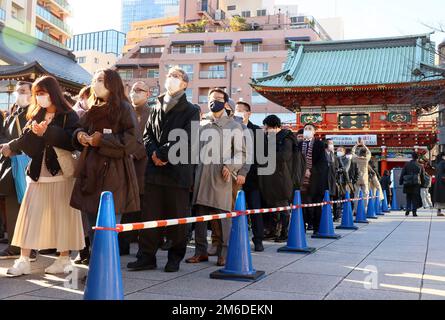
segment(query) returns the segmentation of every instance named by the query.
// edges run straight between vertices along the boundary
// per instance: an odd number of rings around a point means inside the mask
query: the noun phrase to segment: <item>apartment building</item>
[[[72,30],[66,22],[67,17],[71,14],[71,10],[68,1],[64,0],[0,0],[0,23],[12,29],[60,47],[64,48],[66,40],[72,36]]]

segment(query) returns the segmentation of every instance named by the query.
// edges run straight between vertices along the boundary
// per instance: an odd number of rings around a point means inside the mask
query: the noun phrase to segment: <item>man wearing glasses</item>
[[[137,138],[140,143],[140,147],[131,154],[134,160],[135,168],[138,179],[138,183],[141,201],[140,202],[142,208],[144,189],[144,177],[148,159],[143,144],[143,135],[149,116],[149,112],[150,108],[148,104],[148,100],[150,96],[149,87],[144,81],[138,81],[133,85],[129,96],[136,115],[138,126],[138,134]],[[132,231],[119,234],[119,246],[121,255],[128,255],[130,252],[130,244],[138,240],[138,231]],[[123,215],[121,222],[123,224],[130,223],[141,222],[141,211]]]
[[[145,186],[142,216],[143,221],[184,218],[190,216],[190,201],[189,192],[193,183],[194,167],[191,163],[190,157],[191,151],[191,130],[193,121],[199,122],[201,111],[188,101],[185,93],[189,80],[188,75],[178,67],[174,67],[169,70],[165,84],[166,93],[158,97],[158,104],[149,110],[149,118],[146,124],[143,138],[148,158],[148,162],[145,175]],[[139,237],[139,252],[137,261],[128,264],[127,266],[131,271],[152,270],[157,268],[156,255],[163,233],[161,228],[141,230]],[[177,225],[164,229],[168,239],[172,244],[168,252],[168,261],[164,269],[165,272],[177,272],[186,252],[187,230],[187,225]],[[169,158],[169,150],[181,141],[169,141],[168,137],[170,132],[176,129],[184,130],[188,137],[188,158],[186,162],[172,163]],[[182,152],[181,148],[178,153]]]

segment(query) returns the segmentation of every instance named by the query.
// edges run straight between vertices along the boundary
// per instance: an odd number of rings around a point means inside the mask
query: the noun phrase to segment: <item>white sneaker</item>
[[[13,267],[7,270],[7,274],[11,276],[16,277],[23,275],[27,275],[31,274],[31,266],[30,261],[28,257],[20,257],[19,259],[15,260]]]
[[[72,267],[71,260],[69,256],[64,257],[60,256],[52,265],[45,269],[45,273],[52,274],[61,274],[65,273],[65,270],[69,270],[70,267]]]

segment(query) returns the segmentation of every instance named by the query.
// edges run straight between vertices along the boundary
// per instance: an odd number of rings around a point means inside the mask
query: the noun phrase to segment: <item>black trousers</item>
[[[303,213],[305,222],[309,223],[307,224],[312,224],[313,226],[314,233],[318,233],[321,218],[322,208],[320,207],[310,207],[308,208],[303,208]],[[323,196],[317,195],[313,195],[308,192],[303,192],[302,195],[302,203],[304,204],[321,203],[323,200]]]
[[[257,214],[255,215],[251,215],[249,216],[251,223],[252,230],[253,236],[253,240],[252,238],[253,243],[262,243],[264,236],[264,227],[263,214]],[[245,192],[246,200],[248,209],[261,209],[261,198],[259,190],[249,190]]]
[[[129,248],[131,243],[136,242],[138,242],[139,234],[139,230],[134,230],[136,231],[132,231],[119,233],[118,240],[119,238],[119,246],[121,250],[127,249]],[[143,195],[140,195],[140,197],[141,211],[140,211],[129,213],[124,214],[121,219],[121,224],[135,223],[140,222],[144,222],[141,220],[141,216],[143,208]]]
[[[143,221],[147,221],[171,219],[190,217],[191,214],[189,189],[168,187],[149,184],[145,186],[145,191],[143,205],[143,209],[141,217]],[[139,238],[139,251],[142,258],[148,259],[150,264],[156,264],[156,254],[159,248],[161,241],[161,237],[165,234],[168,240],[172,240],[172,246],[168,253],[168,260],[172,263],[179,264],[184,257],[186,252],[187,238],[187,225],[179,225],[164,228],[146,229],[140,231]]]

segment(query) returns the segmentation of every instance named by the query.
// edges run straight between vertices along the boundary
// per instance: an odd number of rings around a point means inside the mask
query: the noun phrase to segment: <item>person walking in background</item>
[[[435,175],[436,181],[434,187],[434,208],[437,209],[437,216],[445,216],[442,212],[445,208],[445,152],[441,152],[437,157],[436,164],[436,171]]]
[[[387,191],[386,192],[388,204],[391,204],[392,195],[391,190],[391,185],[392,183],[390,173],[388,170],[385,170],[381,179],[380,180],[380,184],[383,192]]]
[[[137,139],[139,143],[135,145],[137,147],[131,152],[131,157],[134,161],[134,164],[138,181],[139,193],[141,207],[141,211],[131,212],[122,216],[121,223],[126,224],[130,223],[141,222],[141,213],[143,209],[143,199],[145,183],[144,182],[146,168],[148,159],[143,142],[144,131],[149,117],[150,107],[148,104],[149,92],[149,87],[144,81],[137,81],[132,87],[130,94],[130,98],[132,106],[136,115],[137,123]],[[129,231],[131,232],[119,233],[119,247],[121,256],[130,254],[130,243],[138,241],[138,231]]]
[[[94,232],[93,228],[96,224],[101,194],[105,191],[112,192],[116,214],[125,214],[129,212],[137,212],[140,208],[139,191],[133,159],[130,157],[141,143],[137,140],[138,128],[137,121],[133,109],[125,95],[124,89],[121,78],[116,71],[109,69],[97,70],[93,78],[91,87],[92,91],[91,107],[80,120],[73,134],[73,143],[77,150],[82,152],[80,157],[76,174],[76,181],[70,202],[71,206],[86,213],[88,220],[88,235],[91,243],[94,247]]]
[[[67,176],[62,170],[62,164],[59,156],[62,150],[70,152],[74,151],[71,140],[78,121],[78,116],[71,108],[63,96],[61,89],[56,79],[50,76],[45,76],[36,80],[32,87],[32,102],[26,117],[29,122],[20,137],[4,145],[2,149],[3,155],[8,157],[15,153],[24,152],[32,159],[27,171],[28,177],[28,184],[16,224],[12,245],[21,248],[21,256],[7,272],[11,276],[19,276],[31,273],[30,258],[31,248],[38,249],[56,248],[61,254],[52,265],[45,269],[45,273],[54,274],[64,273],[67,267],[71,266],[71,261],[69,255],[69,250],[81,250],[85,246],[83,229],[80,212],[69,206],[69,202],[74,184],[74,177]]]
[[[20,207],[12,171],[12,166],[10,157],[6,157],[0,153],[0,193],[5,195],[6,223],[6,230],[8,237],[8,245],[0,254],[0,260],[7,259],[16,259],[20,257],[20,248],[12,246],[11,243],[14,235],[14,231]],[[3,129],[0,133],[0,146],[20,137],[27,122],[26,116],[31,102],[32,91],[32,83],[20,81],[16,83],[14,94],[16,99],[14,105],[12,106],[10,115],[5,118],[3,125]],[[31,252],[30,261],[35,261],[36,257],[36,251]]]
[[[422,184],[421,189],[421,194],[422,204],[424,209],[433,209],[433,205],[431,197],[429,190],[430,189],[432,185],[431,177],[425,170],[424,180],[424,184]]]
[[[221,89],[216,88],[209,91],[209,103],[210,115],[201,122],[200,132],[200,154],[210,157],[201,159],[196,169],[193,197],[193,203],[197,216],[201,216],[228,212],[232,211],[232,179],[236,179],[236,174],[243,166],[246,160],[246,145],[243,138],[242,126],[231,117],[227,111],[228,97],[227,93]],[[217,241],[217,266],[224,266],[227,253],[227,248],[230,235],[231,219],[210,220],[211,229]],[[189,258],[185,262],[194,264],[208,261],[207,222],[195,223],[195,255]],[[213,131],[210,141],[201,139]],[[215,155],[215,149],[222,150]],[[227,134],[232,135],[227,140]]]
[[[412,210],[414,217],[417,217],[417,209],[422,206],[422,202],[420,192],[421,187],[425,182],[425,172],[423,166],[418,163],[418,155],[415,151],[412,154],[412,160],[405,165],[401,173],[399,183],[401,185],[403,185],[403,191],[406,195],[407,206],[405,215],[408,216]]]
[[[166,93],[158,97],[158,102],[156,106],[150,108],[149,116],[144,133],[144,143],[148,158],[145,179],[144,198],[142,216],[142,221],[149,221],[190,217],[191,213],[190,204],[190,190],[193,184],[194,166],[191,162],[191,145],[198,142],[191,140],[192,132],[192,122],[199,122],[200,110],[187,100],[186,89],[189,83],[189,78],[186,72],[177,66],[169,69],[165,84]],[[127,264],[127,268],[131,271],[152,270],[157,268],[156,254],[161,244],[163,234],[161,229],[147,229],[141,231],[139,235],[139,253],[136,261]],[[164,272],[178,272],[181,262],[185,255],[187,246],[187,225],[179,225],[165,228],[165,232],[168,239],[173,242],[168,252],[168,261],[164,268]],[[176,146],[177,142],[168,140],[170,132],[179,130],[185,131],[189,140],[185,156],[182,150],[178,151],[180,159],[186,158],[173,164],[169,158],[170,149]]]
[[[266,207],[270,208],[281,207],[287,207],[292,200],[293,196],[294,188],[293,172],[294,166],[294,154],[297,144],[296,138],[290,130],[281,128],[281,120],[275,115],[270,115],[263,120],[264,128],[267,134],[267,139],[276,139],[276,150],[267,150],[268,156],[272,152],[276,152],[276,171],[271,175],[263,175],[259,176],[259,181],[261,196]],[[285,211],[272,215],[266,228],[274,237],[276,242],[286,242],[288,234],[288,228],[290,213],[289,211]]]

